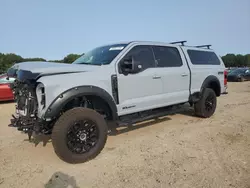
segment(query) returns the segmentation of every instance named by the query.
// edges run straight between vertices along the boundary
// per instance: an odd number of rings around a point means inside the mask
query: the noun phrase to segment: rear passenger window
[[[153,50],[155,55],[155,59],[157,60],[157,67],[178,67],[182,66],[182,60],[179,53],[178,49],[174,47],[158,46],[153,46]]]
[[[191,50],[187,50],[187,52],[190,58],[192,64],[199,65],[220,65],[220,61],[217,56],[214,52],[207,51]]]

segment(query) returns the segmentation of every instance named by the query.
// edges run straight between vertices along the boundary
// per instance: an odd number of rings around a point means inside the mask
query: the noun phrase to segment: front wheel
[[[214,91],[215,90],[213,90],[209,88],[205,88],[201,98],[198,102],[194,104],[194,106],[195,114],[200,117],[207,118],[211,117],[214,113],[217,105],[217,97]]]
[[[104,147],[106,143],[107,137],[107,124],[104,118],[100,114],[95,111],[91,109],[78,107],[79,108],[74,108],[67,111],[61,116],[55,124],[52,133],[52,144],[54,148],[55,152],[59,158],[68,163],[83,163],[89,160],[94,158],[101,152]]]

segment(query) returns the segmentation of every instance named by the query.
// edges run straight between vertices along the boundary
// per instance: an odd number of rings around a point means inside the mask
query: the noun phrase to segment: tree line
[[[63,58],[64,59],[58,60],[45,60],[47,59],[37,57],[33,58],[24,58],[19,55],[13,54],[15,53],[11,53],[3,54],[5,53],[0,53],[0,73],[5,71],[14,64],[17,63],[31,61],[45,61],[49,62],[66,63],[71,63],[81,56],[82,55],[74,54],[70,54]]]
[[[76,54],[70,54],[66,56],[63,59],[59,60],[45,60],[47,59],[36,57],[38,58],[24,58],[19,55],[13,53],[9,53],[5,54],[4,53],[0,53],[0,73],[3,72],[4,72],[15,63],[18,63],[28,61],[44,61],[62,63],[71,63],[84,54],[80,54],[82,55]],[[236,67],[249,66],[250,68],[250,54],[245,55],[237,54],[227,54],[224,56],[222,56],[222,59],[226,67]]]
[[[241,67],[246,66],[250,67],[250,54],[243,55],[239,54],[235,55],[236,54],[227,54],[224,56],[222,56],[222,59],[226,67]]]

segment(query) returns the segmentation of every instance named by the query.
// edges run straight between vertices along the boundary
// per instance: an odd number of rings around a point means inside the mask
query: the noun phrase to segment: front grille
[[[37,100],[34,87],[31,85],[26,84],[21,82],[16,81],[12,87],[12,88],[16,102],[17,103],[16,107],[17,112],[21,112],[18,114],[25,116],[33,117],[36,115],[37,107]]]

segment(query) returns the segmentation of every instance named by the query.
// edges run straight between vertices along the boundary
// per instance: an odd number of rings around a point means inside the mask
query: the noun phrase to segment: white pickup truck
[[[16,79],[11,87],[15,95],[16,101],[16,112],[9,126],[16,127],[21,131],[26,132],[30,137],[33,132],[40,134],[51,134],[53,147],[56,153],[61,159],[69,163],[82,163],[95,157],[102,151],[107,139],[109,127],[109,122],[115,122],[117,126],[132,124],[141,121],[155,118],[166,115],[166,110],[170,106],[188,103],[194,107],[195,114],[200,117],[207,118],[213,115],[215,111],[218,97],[225,91],[227,83],[224,63],[218,55],[206,45],[202,46],[184,46],[185,41],[169,43],[136,41],[100,46],[83,55],[71,64],[44,62],[25,62],[16,64],[8,70],[8,76]]]

